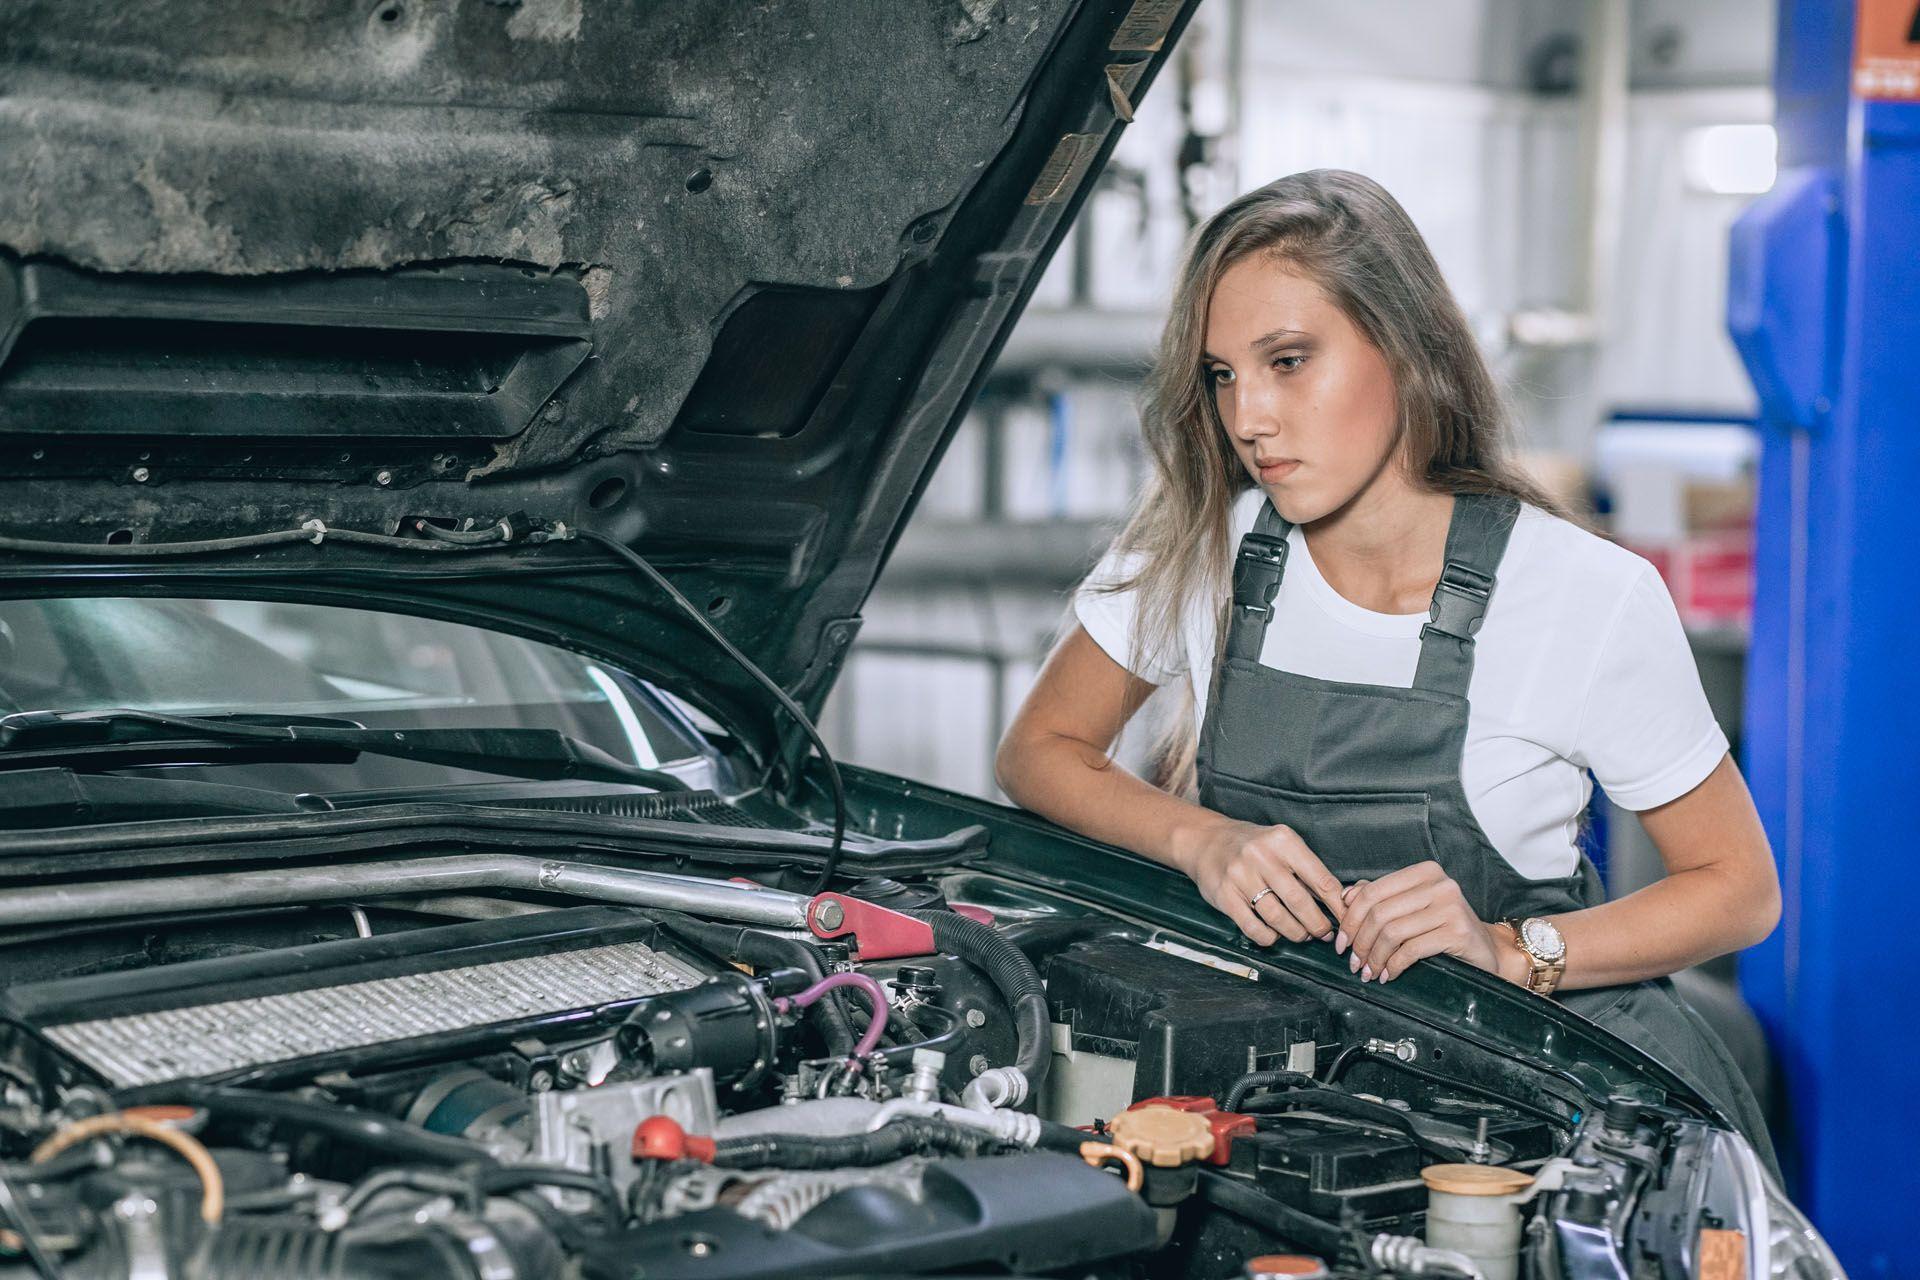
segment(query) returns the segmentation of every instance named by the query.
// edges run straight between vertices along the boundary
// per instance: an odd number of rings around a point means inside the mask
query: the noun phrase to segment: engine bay
[[[942,1273],[1211,1278],[1253,1274],[1662,1277],[1701,1248],[1691,1230],[1730,1196],[1712,1127],[1653,1098],[1588,1099],[1566,1079],[1337,990],[1040,894],[1019,910],[965,901],[975,874],[861,881],[801,928],[740,921],[737,886],[658,875],[673,909],[538,892],[346,897],[50,922],[0,936],[0,1274],[106,1277],[765,1277]]]

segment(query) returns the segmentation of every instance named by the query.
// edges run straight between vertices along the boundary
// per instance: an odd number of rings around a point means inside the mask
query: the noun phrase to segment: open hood
[[[747,654],[804,703],[817,708],[846,654],[862,605],[921,489],[1115,138],[1197,0],[699,0],[668,5],[599,0],[279,0],[266,4],[9,0],[0,53],[0,539],[0,595],[210,595],[352,604],[490,625],[603,656],[701,703],[768,761],[796,742],[750,682],[630,568],[567,531],[603,532],[647,556]],[[421,522],[456,531],[510,519],[507,545],[435,555],[319,534],[321,528],[425,540]],[[304,528],[316,536],[231,550],[166,547]]]

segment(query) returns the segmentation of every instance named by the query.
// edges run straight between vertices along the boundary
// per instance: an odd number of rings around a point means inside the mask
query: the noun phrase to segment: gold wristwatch
[[[1504,922],[1513,933],[1516,945],[1529,962],[1530,969],[1524,985],[1529,991],[1542,996],[1551,996],[1558,985],[1564,972],[1566,957],[1566,943],[1560,931],[1549,919],[1535,917],[1509,920]]]

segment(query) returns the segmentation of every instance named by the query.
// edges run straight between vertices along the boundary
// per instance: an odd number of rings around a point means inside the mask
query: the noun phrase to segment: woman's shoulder
[[[1575,522],[1523,502],[1514,532],[1513,547],[1521,553],[1510,566],[1503,563],[1503,574],[1510,567],[1527,576],[1547,575],[1562,582],[1579,584],[1585,590],[1618,599],[1654,571],[1651,561]]]

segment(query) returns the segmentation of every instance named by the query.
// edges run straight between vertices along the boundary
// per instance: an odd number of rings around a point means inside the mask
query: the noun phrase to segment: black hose
[[[995,929],[958,913],[942,911],[912,911],[904,913],[930,924],[936,946],[974,964],[984,972],[1010,1006],[1018,1034],[1018,1047],[1014,1066],[1023,1072],[1036,1094],[1051,1061],[1051,1018],[1039,972],[1025,954]]]
[[[617,1232],[624,1224],[624,1207],[618,1191],[606,1176],[585,1171],[540,1165],[517,1165],[481,1170],[477,1180],[479,1187],[488,1194],[508,1194],[521,1189],[545,1186],[579,1190],[590,1194],[600,1203],[604,1228],[609,1233]]]
[[[341,1105],[279,1095],[189,1083],[171,1083],[122,1091],[114,1095],[118,1106],[179,1104],[203,1107],[215,1116],[239,1121],[262,1121],[305,1129],[400,1160],[437,1165],[494,1164],[495,1160],[481,1145],[459,1138],[439,1134],[394,1118]]]
[[[1221,1105],[1222,1110],[1228,1112],[1238,1112],[1247,1096],[1255,1090],[1271,1090],[1277,1086],[1292,1088],[1318,1085],[1318,1081],[1310,1074],[1277,1069],[1251,1072],[1238,1078],[1230,1088]]]
[[[771,1133],[716,1141],[713,1166],[744,1170],[770,1168],[791,1169],[819,1169],[876,1165],[916,1154],[975,1156],[1004,1145],[989,1134],[934,1117],[904,1116],[873,1132],[828,1136]]]
[[[1366,1257],[1366,1236],[1287,1205],[1213,1169],[1201,1168],[1199,1190],[1205,1201],[1249,1222],[1269,1234],[1318,1254],[1337,1265],[1358,1263]]]
[[[922,1049],[937,1050],[950,1056],[957,1051],[963,1037],[960,1019],[949,1010],[935,1005],[922,1005],[905,1014],[895,1011],[895,1019],[907,1019],[922,1037],[882,1050],[879,1054],[891,1068],[910,1067],[914,1052]],[[940,1020],[945,1025],[930,1035],[922,1024],[927,1019]]]

